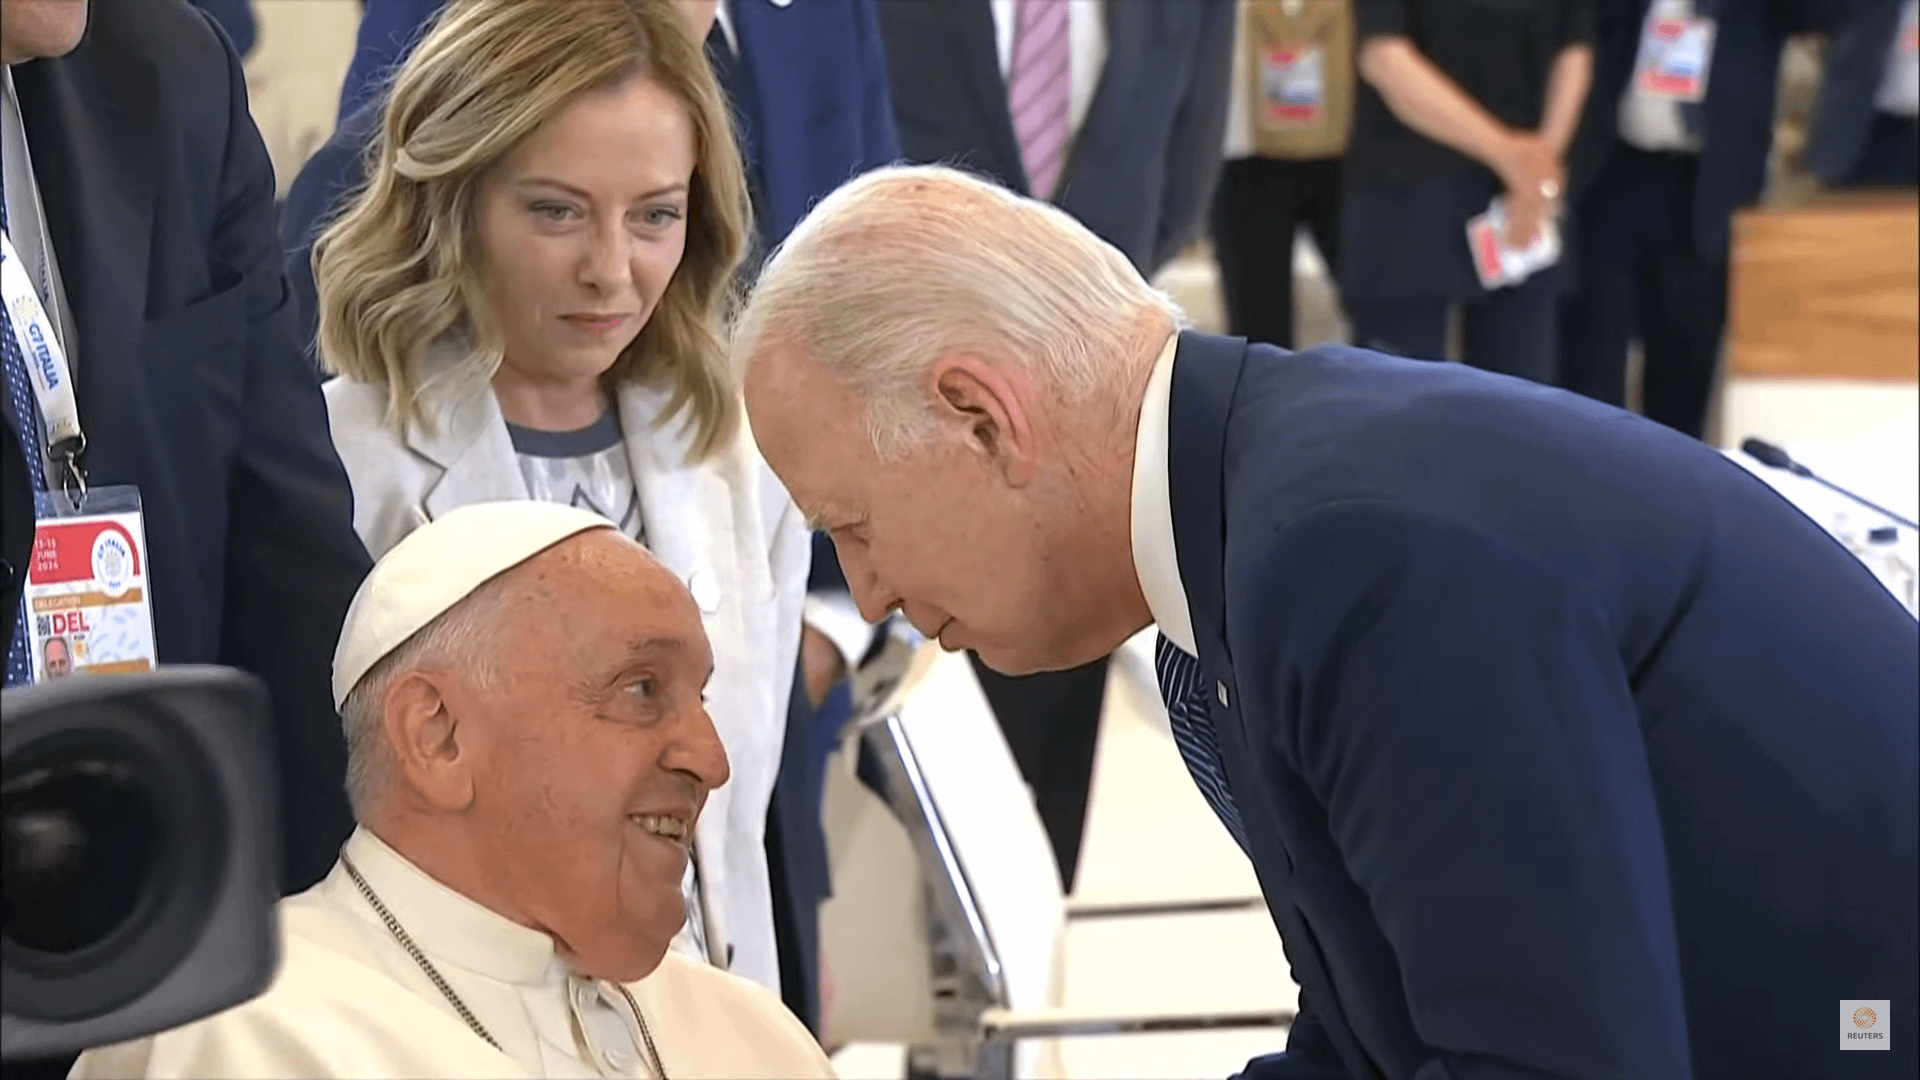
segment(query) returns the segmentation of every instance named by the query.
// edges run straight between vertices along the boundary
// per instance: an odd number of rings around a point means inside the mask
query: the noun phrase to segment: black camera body
[[[0,1055],[9,1060],[63,1055],[172,1028],[244,1002],[267,988],[278,963],[279,811],[266,690],[254,677],[223,667],[174,667],[137,675],[78,676],[5,691],[0,700],[0,826],[4,840],[4,915],[0,919]]]

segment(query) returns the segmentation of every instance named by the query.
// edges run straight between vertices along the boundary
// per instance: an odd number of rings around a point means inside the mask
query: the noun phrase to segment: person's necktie
[[[1162,696],[1167,707],[1173,739],[1197,787],[1243,852],[1247,847],[1242,820],[1227,782],[1209,706],[1209,688],[1198,661],[1161,635],[1157,639],[1155,663]]]
[[[4,304],[0,304],[0,362],[3,366],[12,430],[21,443],[22,452],[35,491],[46,490],[40,445],[37,402],[29,383],[29,375],[13,329],[11,316]],[[5,686],[13,686],[32,681],[25,598],[15,614],[16,628],[6,659]],[[4,176],[0,174],[0,233],[8,230]]]
[[[1063,169],[1070,132],[1071,57],[1069,3],[1064,0],[1017,0],[1013,51],[1008,76],[1009,106],[1032,197],[1044,199],[1053,195]]]

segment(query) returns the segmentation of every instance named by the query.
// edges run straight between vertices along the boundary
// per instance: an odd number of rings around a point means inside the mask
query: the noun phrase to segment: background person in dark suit
[[[1823,59],[1822,83],[1811,120],[1803,165],[1824,184],[1836,188],[1910,188],[1920,184],[1920,125],[1916,121],[1920,55],[1916,50],[1916,0],[1836,0],[1837,24],[1831,28]]]
[[[850,582],[869,613],[898,606],[925,632],[1009,672],[1072,667],[1157,622],[1159,670],[1174,737],[1200,790],[1252,861],[1302,994],[1285,1056],[1257,1059],[1246,1075],[1264,1080],[1910,1078],[1920,1063],[1920,1042],[1898,1038],[1920,1021],[1920,627],[1861,562],[1759,480],[1701,443],[1565,392],[1490,373],[1333,346],[1296,353],[1178,330],[1178,312],[1091,235],[1057,211],[946,169],[869,173],[823,202],[764,271],[737,331],[760,448],[803,510],[832,526]],[[1834,1004],[1853,997],[1890,1000],[1891,1053],[1838,1053]]]
[[[1592,0],[1356,0],[1359,87],[1346,163],[1339,284],[1356,343],[1428,361],[1448,358],[1450,313],[1460,313],[1460,359],[1482,368],[1551,383],[1556,371],[1558,299],[1566,284],[1563,262],[1542,268],[1518,283],[1488,289],[1476,271],[1467,225],[1500,196],[1507,211],[1506,243],[1525,250],[1542,229],[1554,227],[1565,186],[1565,158],[1575,134],[1592,72]]]
[[[1625,405],[1629,348],[1638,339],[1645,357],[1641,409],[1647,417],[1699,438],[1705,430],[1726,318],[1731,220],[1736,209],[1754,203],[1762,193],[1773,135],[1780,56],[1786,37],[1812,26],[1804,0],[1694,0],[1690,18],[1711,20],[1714,28],[1702,102],[1688,104],[1648,93],[1633,79],[1642,39],[1649,29],[1650,0],[1596,0],[1596,55],[1593,87],[1573,154],[1569,225],[1575,241],[1579,286],[1564,297],[1561,310],[1561,385],[1612,405]]]
[[[344,793],[344,743],[328,687],[335,637],[369,560],[352,530],[347,481],[331,445],[318,386],[292,335],[274,219],[274,179],[267,153],[249,114],[239,58],[208,16],[178,0],[91,4],[69,0],[9,0],[0,6],[11,113],[16,101],[31,171],[7,168],[4,178],[9,234],[18,243],[44,221],[44,238],[51,290],[41,301],[62,326],[88,446],[82,458],[92,486],[135,484],[143,497],[156,642],[161,663],[219,663],[251,671],[265,681],[273,698],[282,801],[284,890],[303,890],[326,873],[353,824]],[[37,450],[42,444],[30,397],[24,414],[7,395],[5,438]],[[20,1067],[21,1075],[65,1075],[65,1061]]]
[[[991,177],[1011,190],[1051,200],[1121,252],[1149,278],[1201,233],[1221,168],[1234,43],[1235,0],[1183,0],[1167,3],[1114,0],[919,0],[879,6],[893,98],[906,160],[956,163]],[[1065,890],[1074,883],[1107,674],[1105,657],[1073,670],[1009,679],[978,663],[974,667],[1046,826]]]
[[[873,0],[778,4],[768,0],[723,0],[719,4],[685,2],[690,16],[707,22],[707,53],[732,105],[755,211],[748,277],[811,204],[851,176],[900,156]],[[835,613],[835,592],[845,593],[828,544],[816,544],[809,607],[813,612],[802,645],[801,692],[790,696],[789,723],[766,834],[784,998],[801,1020],[819,1031],[818,907],[829,894],[827,850],[820,814],[824,783],[821,726],[836,729],[848,712],[842,673],[860,661],[870,637],[863,622]],[[359,47],[343,88],[342,109],[352,108],[328,142],[305,164],[291,187],[281,222],[294,298],[309,345],[317,322],[311,241],[348,193],[362,182],[365,150],[379,126],[386,82],[443,4],[443,0],[371,0],[360,28]]]

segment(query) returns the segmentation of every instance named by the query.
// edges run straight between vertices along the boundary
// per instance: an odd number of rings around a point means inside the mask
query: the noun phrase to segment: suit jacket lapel
[[[422,503],[426,519],[433,520],[462,505],[479,502],[524,499],[529,497],[503,416],[489,385],[475,388],[450,384],[431,385],[423,400],[430,427],[409,420],[403,437],[410,448],[446,471],[427,492]],[[462,359],[467,346],[450,336],[432,345],[420,370],[424,379],[444,378],[455,363]]]
[[[1249,846],[1291,966],[1347,1061],[1367,1061],[1336,996],[1320,946],[1294,900],[1293,856],[1285,850],[1285,808],[1273,806],[1252,755],[1264,751],[1247,738],[1225,626],[1225,434],[1248,351],[1243,341],[1184,332],[1176,356],[1169,407],[1169,479],[1177,561],[1186,590],[1205,676],[1225,684],[1234,707],[1226,710],[1215,697],[1212,712],[1230,786],[1247,825]]]
[[[94,49],[71,59],[25,63],[15,69],[15,83],[52,245],[75,322],[77,399],[83,427],[115,415],[116,400],[147,382],[131,368],[140,363],[148,297],[147,280],[157,194],[158,75],[151,64],[118,50],[111,65],[99,61]]]

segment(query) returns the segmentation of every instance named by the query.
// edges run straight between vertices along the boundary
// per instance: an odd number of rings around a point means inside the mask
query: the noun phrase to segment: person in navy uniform
[[[1801,0],[1598,0],[1595,76],[1573,162],[1572,224],[1578,261],[1578,288],[1566,294],[1561,311],[1561,385],[1612,405],[1625,405],[1628,349],[1637,340],[1643,352],[1642,413],[1696,438],[1705,432],[1726,318],[1732,214],[1761,196],[1772,142],[1780,56],[1786,37],[1814,26],[1814,12]],[[1698,50],[1657,48],[1671,38]]]
[[[1556,377],[1557,302],[1568,282],[1559,261],[1510,284],[1489,284],[1477,270],[1468,225],[1499,197],[1507,215],[1505,246],[1524,250],[1555,224],[1565,193],[1565,161],[1587,91],[1591,68],[1592,0],[1356,0],[1360,86],[1346,162],[1339,285],[1356,344],[1430,361],[1448,359],[1449,318],[1457,311],[1461,328],[1459,358],[1472,365],[1544,382]]]

